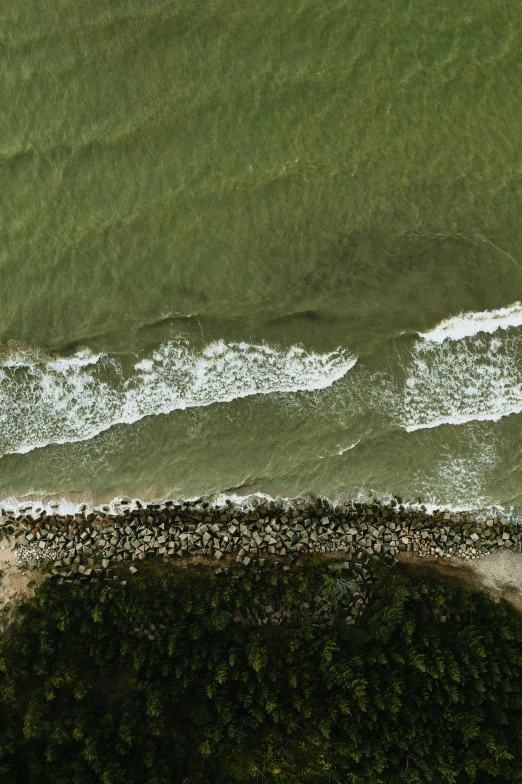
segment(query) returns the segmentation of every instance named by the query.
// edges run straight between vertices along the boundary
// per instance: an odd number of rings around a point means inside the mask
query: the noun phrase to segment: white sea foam
[[[473,421],[496,421],[505,416],[522,412],[522,368],[520,364],[522,353],[522,339],[518,336],[502,341],[482,335],[473,339],[444,344],[426,343],[418,345],[406,370],[407,376],[400,404],[402,410],[401,423],[408,432],[426,428],[434,428],[445,424],[458,425]]]
[[[57,514],[61,515],[74,514],[79,510],[81,505],[71,499],[65,497],[57,498],[49,494],[49,499],[40,494],[36,494],[29,497],[9,497],[0,501],[0,508],[10,512],[17,516],[20,514],[29,514],[36,518],[41,511],[45,510],[49,514]],[[87,511],[91,511],[92,505],[86,502]]]
[[[406,379],[403,388],[398,394],[396,409],[400,423],[408,432],[445,425],[461,425],[473,421],[497,421],[506,416],[522,412],[522,335],[519,329],[497,332],[522,325],[522,306],[518,303],[510,307],[490,312],[470,314],[445,322],[414,345],[411,357],[405,368]]]
[[[510,306],[490,311],[474,312],[466,313],[444,320],[431,331],[418,334],[426,341],[441,343],[445,340],[459,340],[466,337],[470,337],[480,333],[492,333],[500,329],[504,330],[522,325],[522,306],[519,301]]]
[[[142,506],[149,504],[162,504],[166,499],[152,498],[146,499],[125,497],[130,502],[122,505],[120,496],[102,503],[94,503],[90,498],[84,498],[81,504],[64,496],[58,498],[55,494],[36,493],[22,497],[10,497],[0,500],[0,508],[17,516],[21,514],[32,515],[35,519],[44,509],[48,514],[63,515],[71,515],[83,511],[87,514],[101,510],[107,514],[119,514],[126,509],[136,509],[138,503]],[[284,508],[301,501],[308,502],[312,499],[308,493],[291,497],[275,496],[259,491],[243,496],[233,492],[229,493],[220,491],[201,498],[202,502],[208,502],[217,507],[221,507],[230,502],[231,508],[251,510],[262,504],[278,503]],[[486,516],[497,511],[504,512],[507,516],[515,509],[498,505],[493,505],[443,503],[435,500],[423,498],[423,506],[429,514],[439,510],[445,510],[453,512],[470,511],[480,516]],[[321,497],[334,506],[355,503],[365,504],[372,503],[376,497],[382,505],[390,504],[395,496],[389,492],[380,493],[366,488],[360,488],[345,496],[328,497],[322,493]],[[420,505],[417,501],[403,501],[403,505],[413,510],[419,509]],[[195,502],[198,498],[181,498],[174,496],[169,499],[176,504],[185,501]]]
[[[0,500],[0,508],[17,516],[22,513],[37,517],[41,511],[45,510],[49,514],[65,515],[77,513],[83,511],[87,514],[100,511],[109,514],[121,514],[124,509],[137,509],[139,503],[143,508],[148,504],[162,504],[167,499],[155,498],[142,498],[118,497],[97,503],[87,497],[83,498],[81,503],[65,496],[59,497],[52,493],[34,493],[27,496],[19,497],[10,497]],[[292,499],[279,496],[273,496],[259,492],[243,496],[233,492],[228,493],[222,491],[203,497],[202,502],[208,502],[217,508],[230,502],[233,508],[254,509],[257,504],[264,503],[279,502],[285,507],[297,499],[305,501],[308,497],[298,496]],[[175,495],[168,499],[176,504],[180,504],[186,501],[195,502],[199,497],[179,497]],[[122,498],[127,502],[122,504]]]
[[[361,439],[358,439],[357,441],[346,447],[341,449],[337,454],[341,457],[344,453],[353,449],[360,443]]]
[[[72,367],[84,367],[90,365],[96,365],[101,358],[107,355],[100,353],[96,354],[87,349],[82,349],[76,353],[73,357],[65,358],[59,358],[51,360],[47,363],[47,369],[68,373]]]
[[[452,500],[452,505],[462,510],[469,509],[480,509],[492,505],[492,480],[504,454],[502,443],[496,432],[492,432],[477,425],[464,429],[452,434],[448,440],[444,437],[437,439],[437,446],[427,454],[422,455],[414,469],[414,486],[422,497],[425,505],[433,507],[441,498]]]
[[[135,422],[146,416],[170,413],[175,410],[227,402],[252,395],[306,391],[326,388],[345,375],[356,364],[356,358],[341,350],[325,354],[309,353],[297,346],[282,351],[265,345],[216,342],[197,353],[186,341],[171,341],[160,346],[151,356],[136,362],[133,374],[126,376],[119,361],[105,354],[94,355],[84,351],[71,358],[45,360],[24,354],[9,357],[0,367],[0,453],[24,453],[52,443],[65,443],[89,439],[116,424]]]

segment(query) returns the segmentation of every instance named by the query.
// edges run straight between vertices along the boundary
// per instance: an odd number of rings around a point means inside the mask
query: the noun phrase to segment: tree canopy
[[[312,617],[280,626],[247,626],[231,622],[234,607],[260,606],[277,601],[290,608],[332,585],[327,567],[316,562],[290,571],[259,572],[253,569],[218,576],[206,568],[179,571],[159,565],[126,584],[44,584],[0,646],[0,780],[6,784],[181,784],[247,782],[332,782],[356,784],[522,782],[522,620],[510,608],[464,589],[396,569],[381,568],[371,602],[354,625],[340,619],[330,626],[318,625]]]

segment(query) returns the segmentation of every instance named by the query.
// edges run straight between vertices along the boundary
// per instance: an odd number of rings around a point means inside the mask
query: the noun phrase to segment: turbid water
[[[334,1],[156,0],[64,0],[39,6],[24,0],[4,0],[0,14],[2,97],[0,105],[0,341],[8,345],[0,361],[0,499],[34,496],[99,502],[123,494],[150,499],[255,492],[284,496],[313,494],[333,499],[397,493],[452,507],[522,502],[522,133],[522,8],[515,2]]]

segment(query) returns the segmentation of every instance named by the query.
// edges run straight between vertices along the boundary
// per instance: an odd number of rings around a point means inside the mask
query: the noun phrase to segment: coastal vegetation
[[[354,587],[318,553],[287,568],[235,567],[219,573],[200,564],[181,569],[155,559],[140,564],[140,571],[124,581],[46,582],[10,629],[0,646],[0,780],[6,784],[182,784],[248,782],[375,784],[442,782],[461,784],[522,781],[522,620],[512,609],[469,590],[418,574],[405,565],[375,562],[373,593],[356,620],[343,617],[342,602]],[[323,597],[336,606],[337,613],[302,612]],[[263,610],[279,607],[277,618]]]

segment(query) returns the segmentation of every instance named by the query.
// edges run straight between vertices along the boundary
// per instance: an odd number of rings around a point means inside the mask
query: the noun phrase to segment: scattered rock
[[[508,552],[514,557],[522,551],[522,530],[502,514],[488,516],[470,512],[452,513],[447,510],[437,510],[430,516],[423,507],[404,506],[398,497],[389,504],[355,503],[333,506],[324,500],[296,501],[283,508],[282,504],[273,502],[237,508],[230,501],[221,507],[202,502],[153,504],[132,506],[129,497],[123,497],[116,515],[106,505],[87,515],[85,508],[75,515],[47,515],[39,510],[27,510],[17,517],[2,509],[0,517],[0,540],[19,567],[35,568],[39,564],[49,563],[55,579],[63,581],[98,579],[114,580],[109,565],[127,560],[135,562],[151,557],[191,559],[195,562],[235,560],[243,568],[257,567],[266,570],[279,564],[275,557],[285,560],[285,571],[301,557],[314,552],[327,554],[344,553],[359,592],[345,617],[351,622],[361,611],[371,592],[371,571],[367,562],[378,557],[390,564],[398,557],[453,559],[474,563],[493,553]],[[216,573],[230,574],[230,567],[226,566]],[[132,575],[138,571],[134,565],[128,569]],[[332,605],[326,612],[331,622]]]

